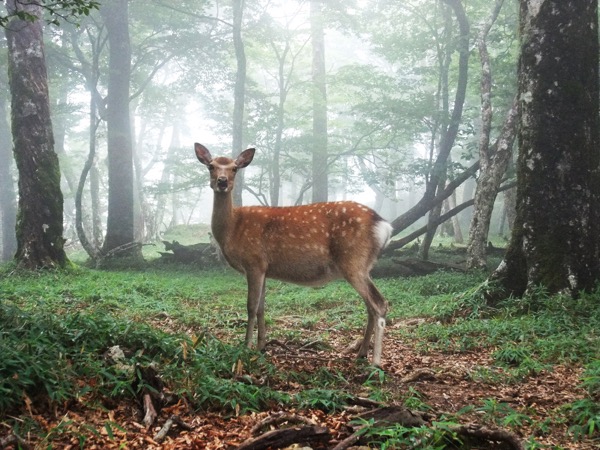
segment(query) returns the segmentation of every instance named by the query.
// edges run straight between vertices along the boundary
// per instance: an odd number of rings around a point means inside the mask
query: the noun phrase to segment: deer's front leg
[[[259,318],[259,336],[260,338],[261,328],[264,336],[264,303],[261,309],[261,300],[264,283],[265,278],[263,274],[255,272],[247,272],[247,279],[248,290],[247,297],[247,308],[248,318],[245,342],[246,346],[251,347],[254,329]],[[259,317],[259,310],[262,309],[261,315],[262,319],[261,321]]]
[[[263,279],[257,314],[258,335],[257,342],[257,350],[263,350],[266,344],[266,335],[265,312],[265,297],[266,283],[266,279],[264,276]]]

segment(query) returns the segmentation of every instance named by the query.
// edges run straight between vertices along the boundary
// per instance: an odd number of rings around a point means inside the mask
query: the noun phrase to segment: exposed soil
[[[485,367],[498,372],[498,367],[493,367],[492,348],[473,352],[448,354],[439,352],[419,353],[411,343],[403,341],[391,329],[385,340],[383,368],[386,374],[384,389],[388,392],[387,401],[401,403],[406,397],[411,387],[422,395],[422,401],[432,408],[431,415],[439,417],[443,413],[455,413],[467,405],[481,406],[486,398],[506,403],[516,410],[525,414],[535,421],[541,421],[552,416],[552,412],[561,406],[584,395],[577,387],[582,370],[578,367],[557,366],[551,371],[544,371],[521,382],[509,385],[474,382],[470,374]],[[52,410],[40,411],[30,407],[28,414],[49,432],[55,429],[54,436],[42,442],[35,436],[22,436],[32,448],[79,448],[78,435],[86,435],[84,449],[226,449],[233,448],[252,437],[252,428],[270,415],[282,411],[275,404],[270,411],[228,417],[214,412],[196,413],[183,400],[160,411],[154,426],[148,431],[142,423],[140,405],[124,402],[113,404],[95,402],[91,399],[83,399],[78,403]],[[347,392],[357,396],[369,396],[369,387],[364,385],[366,365],[356,362],[352,356],[343,356],[343,350],[356,336],[352,333],[339,333],[332,337],[332,350],[315,350],[310,344],[310,337],[303,343],[271,343],[267,349],[268,357],[280,370],[313,373],[325,366],[335,373],[339,372],[348,381]],[[352,433],[347,425],[355,412],[346,411],[329,414],[318,410],[296,411],[287,409],[287,413],[305,418],[317,425],[326,427],[332,437],[328,443],[317,448],[331,448]],[[567,425],[557,425],[553,421],[546,433],[535,437],[538,444],[573,449],[590,449],[597,448],[591,441],[574,443],[567,435]],[[160,444],[154,441],[154,437],[171,415],[177,415],[185,425],[192,426],[192,431],[176,424],[170,429],[165,440]],[[460,416],[460,421],[491,425],[484,414],[473,412]],[[526,423],[509,430],[521,438],[527,438],[533,434],[532,426]],[[273,388],[293,393],[303,387],[289,382]],[[6,436],[10,430],[0,429],[0,436]],[[108,430],[105,423],[112,424]]]

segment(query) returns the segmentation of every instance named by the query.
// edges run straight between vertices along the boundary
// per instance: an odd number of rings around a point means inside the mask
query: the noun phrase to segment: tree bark
[[[474,206],[469,235],[469,242],[467,248],[467,268],[472,269],[487,267],[486,252],[490,225],[494,204],[503,177],[506,172],[512,153],[512,149],[516,135],[517,117],[517,103],[516,98],[506,118],[500,134],[492,147],[480,152],[480,173],[474,199]]]
[[[517,217],[505,259],[493,276],[501,288],[490,295],[490,303],[508,295],[521,296],[529,287],[542,286],[550,293],[565,292],[575,296],[580,292],[593,289],[599,276],[599,167],[600,159],[599,146],[598,58],[598,0],[547,0],[540,2],[520,0],[520,17],[521,54],[519,65],[519,155],[517,165]]]
[[[312,52],[312,71],[313,127],[312,162],[312,202],[322,202],[328,200],[328,149],[327,132],[328,128],[327,119],[327,104],[324,32],[322,10],[323,0],[310,0],[310,17]]]
[[[109,65],[107,111],[108,181],[108,214],[106,235],[102,251],[105,255],[118,256],[140,256],[138,247],[134,245],[134,181],[132,140],[130,118],[129,95],[131,68],[131,53],[128,23],[128,0],[110,0],[102,4],[100,11],[107,29],[109,45]]]
[[[480,268],[485,268],[487,264],[486,251],[491,217],[498,188],[511,156],[516,128],[516,99],[510,110],[502,132],[507,134],[504,138],[504,145],[499,146],[497,141],[493,149],[490,146],[493,113],[492,104],[492,79],[491,64],[487,44],[487,37],[492,26],[496,20],[503,4],[504,0],[496,0],[492,13],[487,21],[482,27],[477,44],[479,50],[481,69],[480,94],[481,98],[481,119],[482,123],[479,141],[480,173],[475,194],[474,208],[469,233],[469,239],[467,255],[467,268],[471,269]]]
[[[45,54],[41,19],[29,22],[14,17],[6,27],[9,57],[8,65],[11,96],[11,108],[13,147],[19,178],[18,186],[19,194],[16,234],[17,241],[16,260],[18,265],[28,269],[65,267],[69,262],[64,250],[63,225],[63,197],[60,186],[60,171],[58,158],[55,152],[50,113]],[[9,15],[22,9],[36,17],[41,17],[41,7],[34,3],[23,3],[12,0],[7,0],[6,5]]]

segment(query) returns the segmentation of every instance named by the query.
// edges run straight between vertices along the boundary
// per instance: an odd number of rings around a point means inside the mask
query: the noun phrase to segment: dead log
[[[395,424],[400,424],[405,427],[409,428],[414,427],[419,427],[427,423],[426,422],[423,417],[423,413],[414,411],[402,406],[392,405],[371,410],[357,416],[360,419],[367,421],[371,421],[378,425],[387,426]]]
[[[414,258],[401,259],[397,258],[390,258],[392,259],[381,260],[379,264],[372,270],[372,276],[376,278],[381,278],[391,276],[409,277],[414,276],[421,276],[434,273],[439,270],[464,272],[465,268],[458,264],[442,263]],[[384,265],[383,261],[389,262]]]
[[[299,427],[295,427],[269,431],[255,438],[248,439],[236,448],[236,450],[265,450],[269,448],[284,448],[294,444],[308,444],[312,442],[326,442],[330,440],[331,436],[327,428],[318,426],[303,426]]]
[[[165,248],[166,252],[159,252],[163,260],[167,262],[173,262],[185,264],[196,264],[202,267],[212,267],[223,264],[218,248],[211,243],[200,243],[189,245],[183,245],[174,240],[173,242],[162,241]]]
[[[474,438],[481,442],[482,441],[488,445],[493,442],[505,444],[510,450],[524,450],[524,446],[520,439],[514,434],[506,430],[490,428],[476,424],[468,424],[466,425],[451,426],[450,429],[455,432],[460,436],[464,438],[472,441]]]

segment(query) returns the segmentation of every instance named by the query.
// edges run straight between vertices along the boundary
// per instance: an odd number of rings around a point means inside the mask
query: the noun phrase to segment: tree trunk
[[[1,236],[2,248],[0,254],[0,261],[5,262],[14,258],[17,248],[17,244],[15,232],[16,220],[16,195],[11,168],[13,164],[13,159],[10,136],[10,130],[7,118],[7,107],[3,92],[0,96],[0,216],[1,222],[0,226],[2,234]],[[7,86],[2,82],[3,88]],[[4,90],[8,93],[8,88]]]
[[[499,230],[499,234],[504,237],[511,234],[516,215],[516,189],[511,189],[504,192],[504,205],[503,212],[504,218],[503,227]]]
[[[138,247],[134,245],[134,197],[133,186],[134,182],[129,101],[129,92],[131,69],[131,54],[128,24],[128,0],[111,0],[104,3],[100,9],[107,30],[109,43],[109,65],[107,111],[108,181],[108,212],[106,236],[103,247],[103,254],[114,256],[140,256]]]
[[[9,80],[12,99],[11,108],[13,146],[19,177],[19,191],[18,214],[16,229],[17,244],[16,259],[19,266],[32,269],[47,267],[65,267],[69,263],[64,251],[63,224],[63,198],[60,186],[60,171],[58,158],[54,150],[54,144],[50,114],[47,76],[41,19],[31,22],[23,21],[15,17],[8,24],[6,30],[9,54]],[[23,4],[14,0],[8,0],[6,4],[8,13],[13,14],[19,10],[24,10],[39,18],[42,14],[41,7],[33,3]]]
[[[508,134],[503,146],[498,147],[498,141],[494,149],[490,148],[490,144],[492,124],[492,81],[491,64],[487,47],[487,37],[491,28],[498,16],[504,0],[496,0],[492,13],[487,21],[482,27],[477,43],[479,51],[481,68],[480,94],[481,98],[481,128],[479,141],[480,173],[475,194],[473,214],[469,231],[469,239],[467,255],[467,269],[485,268],[487,264],[486,250],[487,246],[490,222],[494,205],[501,179],[505,172],[512,153],[512,148],[516,131],[516,101],[514,102],[505,123],[504,131]]]
[[[519,155],[517,165],[517,215],[510,244],[504,261],[492,276],[504,289],[491,294],[490,303],[507,295],[521,296],[529,287],[542,286],[550,293],[565,292],[575,295],[594,288],[599,276],[599,155],[599,138],[598,65],[599,61],[597,0],[547,0],[540,2],[520,1],[521,56],[519,65],[519,96],[520,110]]]
[[[312,202],[328,201],[328,179],[327,106],[324,32],[322,10],[323,0],[310,0],[310,16],[312,51],[312,72],[313,114],[312,181]]]
[[[94,232],[92,241],[89,240],[86,234],[84,224],[84,215],[83,196],[85,184],[87,177],[94,165],[96,149],[96,133],[99,122],[97,115],[97,111],[96,96],[90,95],[89,117],[89,150],[88,157],[82,170],[75,195],[76,225],[76,229],[79,240],[82,246],[88,255],[92,260],[96,260],[100,252],[100,248]],[[92,201],[92,209],[94,211],[94,205]],[[95,229],[93,223],[91,228]]]
[[[233,123],[232,130],[233,137],[232,144],[232,156],[235,158],[243,149],[243,137],[244,119],[245,97],[246,73],[246,58],[244,46],[241,33],[242,31],[242,23],[245,0],[233,0],[233,37],[237,66],[234,93]],[[236,178],[236,183],[233,194],[235,205],[242,205],[242,195],[244,183],[244,171],[240,171]]]
[[[175,159],[175,152],[180,146],[180,122],[176,120],[173,124],[173,129],[170,144],[166,155],[159,185],[159,191],[157,192],[156,211],[154,219],[153,230],[153,235],[148,237],[152,240],[156,240],[160,238],[161,230],[163,224],[167,202],[169,194],[172,190],[172,182],[173,176],[172,172]]]
[[[286,45],[281,55],[273,45],[278,59],[278,98],[277,123],[275,133],[275,139],[272,164],[270,165],[271,175],[271,179],[270,198],[271,206],[279,206],[279,200],[281,188],[280,156],[282,148],[282,138],[285,125],[284,119],[285,115],[284,109],[287,96],[287,84],[284,71],[287,55],[290,49],[289,42],[286,41]]]
[[[464,240],[461,226],[460,221],[458,215],[452,217],[451,221],[452,223],[453,239],[454,243],[459,244],[463,244]],[[448,210],[451,210],[457,207],[456,198],[456,190],[448,199]]]
[[[502,179],[507,169],[512,153],[512,149],[516,135],[517,117],[517,103],[515,99],[506,119],[499,137],[491,148],[480,154],[480,173],[475,194],[473,214],[469,234],[469,242],[467,248],[467,269],[485,268],[487,264],[486,252],[490,225],[494,204]]]

